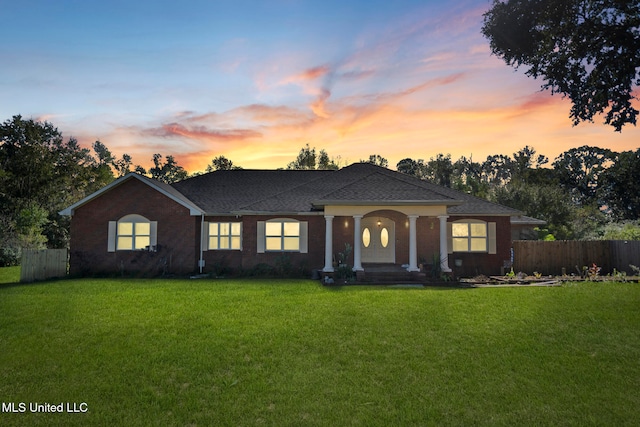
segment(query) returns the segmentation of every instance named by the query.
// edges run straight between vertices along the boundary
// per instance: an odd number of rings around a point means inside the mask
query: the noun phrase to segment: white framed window
[[[308,248],[307,239],[307,222],[284,218],[285,219],[274,219],[266,221],[258,221],[258,246],[257,253],[272,252],[296,252],[307,253]]]
[[[131,214],[123,217],[116,221],[109,221],[108,240],[108,252],[121,251],[146,250],[153,249],[157,243],[157,222],[151,221],[143,216],[135,214]]]
[[[207,245],[206,250],[242,250],[242,223],[238,222],[211,222],[205,223],[206,237],[206,241]]]
[[[473,219],[464,219],[449,223],[449,252],[466,252],[485,253],[496,254],[496,223]]]

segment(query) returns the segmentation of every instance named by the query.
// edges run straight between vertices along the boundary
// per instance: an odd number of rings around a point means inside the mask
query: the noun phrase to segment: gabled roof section
[[[59,212],[60,215],[65,215],[72,216],[76,209],[95,199],[114,188],[132,179],[136,179],[147,185],[181,205],[189,209],[191,215],[201,215],[205,213],[199,206],[194,203],[184,195],[170,185],[135,173],[130,173],[117,179],[101,189],[84,198],[78,202]]]
[[[366,204],[386,204],[405,205],[409,204],[453,206],[462,203],[456,198],[438,191],[436,186],[432,188],[424,185],[424,181],[381,167],[366,163],[357,163],[343,169],[336,174],[337,186],[314,202],[315,205]]]

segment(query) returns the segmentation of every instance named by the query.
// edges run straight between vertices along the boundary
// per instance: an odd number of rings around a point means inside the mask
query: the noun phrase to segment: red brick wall
[[[497,254],[469,253],[458,253],[448,254],[449,265],[456,277],[472,277],[480,274],[487,275],[497,275],[501,273],[501,268],[506,260],[510,260],[511,238],[511,225],[509,217],[476,216],[472,217],[449,217],[447,221],[451,222],[462,219],[478,219],[483,221],[496,223],[496,244]],[[455,263],[456,259],[461,260],[462,266],[456,268]]]
[[[200,217],[189,216],[189,210],[136,179],[132,178],[77,209],[72,217],[71,226],[70,257],[70,271],[72,275],[88,274],[157,276],[163,274],[188,274],[197,270],[199,243],[198,234]],[[157,252],[135,251],[124,251],[108,252],[108,221],[116,221],[128,214],[139,214],[152,221],[157,221]]]
[[[325,221],[323,216],[313,215],[308,216],[296,215],[281,215],[261,216],[247,215],[239,218],[231,217],[206,217],[205,220],[209,222],[233,222],[238,221],[242,222],[242,251],[232,250],[219,250],[205,251],[203,255],[205,262],[204,272],[213,272],[219,268],[248,270],[259,264],[266,264],[275,266],[284,254],[296,271],[318,269],[324,266]],[[277,218],[285,218],[308,222],[308,253],[283,252],[275,252],[257,253],[257,222]]]

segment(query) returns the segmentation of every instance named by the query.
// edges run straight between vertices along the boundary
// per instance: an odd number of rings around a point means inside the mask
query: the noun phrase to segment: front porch
[[[369,277],[373,274],[404,272],[403,277],[411,278],[411,273],[421,274],[419,264],[425,259],[439,261],[438,270],[444,273],[450,273],[448,254],[448,243],[446,206],[429,206],[409,204],[390,206],[339,206],[326,206],[324,215],[325,221],[325,263],[322,273],[331,273],[336,271],[336,262],[339,258],[340,263],[348,263],[359,278]],[[351,247],[352,253],[346,261],[343,250],[345,244]],[[386,273],[380,269],[391,270]]]

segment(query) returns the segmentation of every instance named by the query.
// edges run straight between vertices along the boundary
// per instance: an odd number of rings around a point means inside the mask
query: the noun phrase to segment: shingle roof
[[[187,179],[171,185],[175,190],[209,214],[280,213],[285,212],[298,213],[315,211],[327,204],[369,203],[379,202],[404,204],[410,203],[447,205],[449,214],[456,215],[466,214],[487,215],[518,215],[519,211],[484,200],[394,171],[367,163],[356,163],[337,171],[245,170],[219,171]]]

